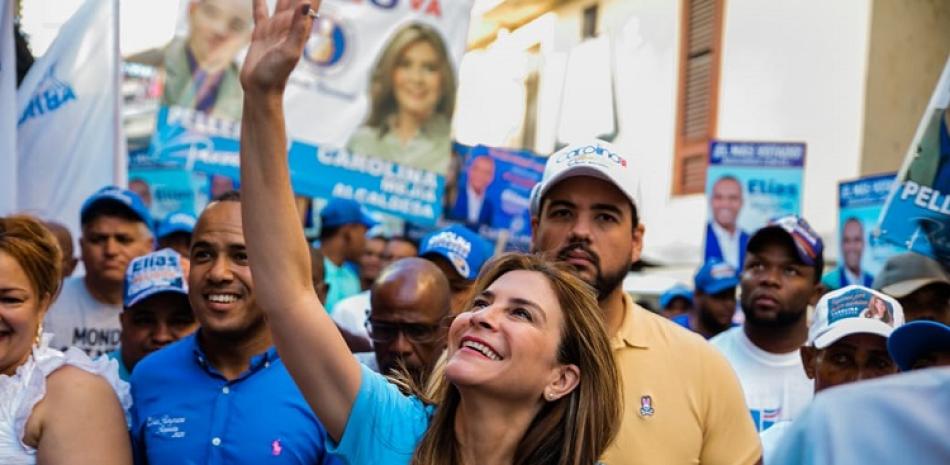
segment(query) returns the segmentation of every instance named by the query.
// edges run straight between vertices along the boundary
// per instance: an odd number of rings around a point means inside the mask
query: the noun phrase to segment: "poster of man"
[[[739,227],[738,220],[743,204],[743,190],[742,185],[736,177],[731,175],[725,175],[717,179],[713,184],[709,201],[711,217],[707,225],[705,262],[714,259],[728,263],[735,269],[739,270],[744,259],[744,254],[750,235]]]
[[[876,224],[882,207],[894,183],[896,177],[894,173],[871,176],[839,183],[838,195],[839,209],[838,231],[839,235],[838,265],[822,277],[822,283],[830,290],[838,289],[852,284],[870,287],[874,277],[889,257],[899,252],[895,247],[879,239]]]
[[[750,233],[765,225],[771,219],[800,212],[802,177],[805,155],[805,143],[714,141],[711,145],[707,180],[706,197],[708,201],[708,221],[705,228],[704,261],[716,260],[728,263],[740,273],[743,267],[744,255]]]
[[[240,120],[243,96],[238,77],[237,53],[249,44],[252,27],[251,0],[187,0],[187,35],[173,40],[166,49],[164,61],[165,73],[165,85],[161,101],[164,106],[183,107],[219,118],[234,120]]]

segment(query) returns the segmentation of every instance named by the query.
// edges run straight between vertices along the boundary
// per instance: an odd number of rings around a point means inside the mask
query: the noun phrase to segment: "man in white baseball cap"
[[[637,178],[631,161],[607,142],[595,140],[566,147],[548,158],[542,181],[532,191],[532,241],[534,250],[573,267],[577,275],[596,289],[623,382],[625,411],[618,435],[603,457],[605,464],[657,463],[752,464],[759,460],[762,451],[736,375],[723,356],[699,336],[639,306],[623,291],[622,283],[632,264],[640,258],[644,232],[637,210]]]
[[[817,304],[813,320],[809,330],[807,343],[800,350],[804,370],[809,379],[813,379],[815,393],[837,386],[897,373],[897,367],[888,352],[888,339],[894,330],[904,324],[904,313],[900,303],[887,295],[859,285],[851,285],[823,295]],[[777,423],[762,433],[765,463],[770,463],[774,449],[793,422],[788,421]]]

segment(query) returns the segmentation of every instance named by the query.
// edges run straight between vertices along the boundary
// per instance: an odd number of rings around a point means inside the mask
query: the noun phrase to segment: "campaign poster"
[[[737,270],[741,270],[747,243],[752,233],[772,219],[789,214],[799,214],[801,209],[801,193],[806,147],[803,143],[769,142],[715,141],[711,143],[709,165],[707,173],[706,197],[708,202],[708,219],[705,229],[704,261],[716,260],[728,263]]]
[[[129,170],[129,189],[139,194],[148,208],[153,218],[157,223],[173,212],[185,212],[197,215],[209,201],[208,177],[202,174],[179,169],[159,168],[146,168],[138,167]]]
[[[937,260],[946,268],[950,269],[950,104],[950,59],[948,59],[934,93],[919,125],[893,189],[890,194],[880,220],[881,237],[895,244],[903,251],[909,250],[929,256]]]
[[[486,147],[481,145],[472,147],[455,143],[455,150],[460,156],[460,171],[457,182],[446,190],[445,215],[446,220],[464,223],[487,239],[494,241],[503,241],[505,250],[527,251],[530,247],[530,195],[532,187],[542,179],[546,159],[530,151]]]
[[[897,247],[881,239],[877,226],[877,222],[884,204],[896,179],[896,173],[889,173],[840,182],[838,192],[839,217],[838,222],[838,265],[823,276],[822,281],[830,291],[853,284],[870,287],[874,278],[889,257],[900,252]]]
[[[285,96],[291,178],[296,194],[312,197],[341,197],[355,199],[367,207],[423,225],[434,225],[441,214],[442,195],[452,156],[451,123],[454,108],[458,66],[465,47],[472,0],[324,0],[299,64],[290,77]],[[183,0],[181,34],[166,47],[164,91],[150,153],[162,163],[171,163],[184,169],[237,178],[239,174],[239,133],[243,97],[238,78],[241,61],[249,43],[252,29],[251,0]]]

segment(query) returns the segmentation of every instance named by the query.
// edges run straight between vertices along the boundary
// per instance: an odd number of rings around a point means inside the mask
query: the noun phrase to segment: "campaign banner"
[[[708,201],[708,219],[705,230],[704,261],[716,260],[728,263],[737,270],[741,270],[746,246],[751,234],[770,220],[784,215],[800,213],[803,170],[805,160],[806,146],[802,143],[722,141],[712,141],[710,149],[710,156],[707,174],[706,197]]]
[[[322,3],[301,60],[291,76],[285,94],[286,125],[291,145],[289,151],[292,184],[297,195],[346,197],[366,200],[366,206],[419,224],[434,225],[440,216],[442,190],[451,160],[451,121],[454,107],[458,65],[465,48],[469,17],[473,0],[327,0]],[[201,172],[236,177],[239,171],[238,144],[243,97],[238,78],[241,60],[249,42],[252,27],[251,0],[183,0],[181,32],[166,49],[164,93],[150,152],[160,163]]]
[[[881,239],[877,224],[882,208],[896,180],[896,172],[840,182],[838,192],[839,217],[838,226],[839,235],[838,240],[839,265],[823,276],[822,281],[830,291],[854,284],[870,287],[874,277],[880,270],[888,258],[900,252],[897,247]]]
[[[919,124],[894,187],[891,192],[880,218],[881,237],[895,244],[902,250],[909,250],[935,258],[946,268],[950,269],[950,59],[948,59],[928,106]]]
[[[455,151],[459,154],[461,167],[457,183],[446,190],[445,215],[447,220],[463,223],[489,240],[505,242],[505,250],[527,251],[530,247],[531,236],[530,223],[530,195],[532,187],[540,181],[543,175],[546,159],[530,151],[455,144]]]

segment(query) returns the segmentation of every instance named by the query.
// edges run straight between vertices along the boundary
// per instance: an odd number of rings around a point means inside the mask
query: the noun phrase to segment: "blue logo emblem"
[[[55,75],[55,66],[54,64],[40,82],[37,88],[23,112],[18,121],[18,126],[33,118],[42,116],[48,113],[55,112],[70,102],[75,101],[77,98],[73,88],[67,83],[59,79]]]

